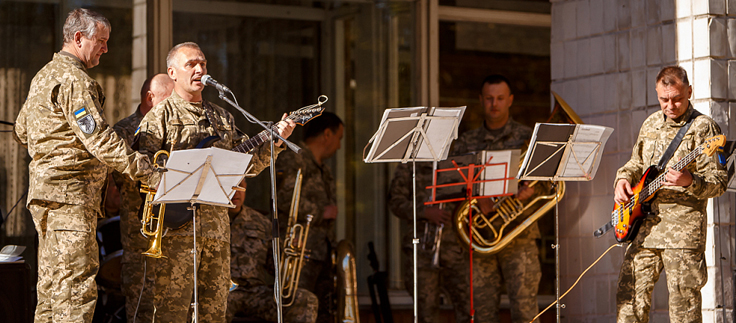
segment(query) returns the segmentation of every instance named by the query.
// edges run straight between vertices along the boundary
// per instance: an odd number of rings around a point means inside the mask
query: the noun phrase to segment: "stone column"
[[[736,74],[736,62],[732,62],[736,48],[736,41],[730,41],[736,32],[736,21],[728,15],[736,12],[736,1],[678,0],[600,0],[558,1],[552,0],[551,88],[562,96],[586,123],[608,126],[615,129],[604,151],[604,157],[595,178],[590,182],[570,183],[560,209],[562,287],[568,288],[585,268],[616,241],[611,233],[600,239],[593,238],[592,232],[608,220],[613,206],[613,180],[616,170],[628,160],[640,126],[646,117],[659,109],[655,88],[656,73],[665,65],[679,64],[687,70],[694,90],[692,102],[698,110],[713,117],[729,137],[733,137],[729,117],[736,106],[736,87],[730,73]],[[702,290],[704,322],[720,322],[723,314],[731,321],[733,291],[733,199],[731,192],[709,203],[707,255],[709,282]],[[615,297],[617,278],[624,250],[620,248],[612,251],[595,266],[563,302],[567,305],[562,314],[570,321],[599,319],[607,322],[614,321],[616,312]],[[668,297],[666,278],[663,274],[654,290],[651,317],[652,322],[666,321],[668,317]]]

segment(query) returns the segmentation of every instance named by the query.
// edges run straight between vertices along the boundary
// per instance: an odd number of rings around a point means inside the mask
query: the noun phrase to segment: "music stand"
[[[587,181],[592,180],[597,171],[605,144],[613,131],[611,127],[581,124],[536,123],[528,150],[517,177],[522,180],[577,181]],[[559,232],[558,195],[555,195],[555,244],[551,247],[555,249],[556,269],[556,296],[557,322],[560,322],[561,315],[560,310],[564,305],[560,304]]]
[[[377,131],[369,141],[364,150],[364,162],[368,163],[391,162],[412,162],[413,180],[413,237],[412,241],[413,251],[413,301],[414,323],[418,322],[417,286],[417,247],[418,243],[416,221],[416,162],[430,161],[435,162],[445,159],[449,153],[450,144],[457,136],[458,126],[463,116],[466,106],[450,108],[419,107],[386,109]],[[365,151],[371,144],[371,148],[366,157]]]
[[[229,207],[234,207],[231,201],[235,188],[243,178],[251,159],[253,155],[240,153],[212,147],[205,149],[194,149],[173,151],[170,156],[155,196],[151,204],[190,203],[193,214],[193,261],[194,283],[194,306],[193,315],[194,323],[198,322],[197,267],[197,234],[196,210],[198,204],[202,204]]]

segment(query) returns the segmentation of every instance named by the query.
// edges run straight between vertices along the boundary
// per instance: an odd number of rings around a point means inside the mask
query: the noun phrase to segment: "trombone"
[[[296,180],[292,197],[292,201],[288,221],[288,231],[281,254],[279,267],[281,276],[278,279],[282,287],[281,294],[282,299],[287,300],[282,306],[286,307],[290,306],[294,303],[299,282],[301,270],[304,262],[307,241],[310,225],[313,218],[311,214],[306,216],[307,221],[305,225],[296,223],[297,219],[302,178],[301,169],[299,169]]]

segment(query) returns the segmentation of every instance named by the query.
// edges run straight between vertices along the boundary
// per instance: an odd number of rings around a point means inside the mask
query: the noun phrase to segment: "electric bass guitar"
[[[193,212],[188,210],[189,204],[183,203],[174,203],[166,205],[164,220],[165,227],[175,229],[180,228],[192,220]],[[298,125],[302,126],[322,114],[325,109],[322,105],[329,99],[323,95],[318,98],[318,103],[303,107],[295,111],[289,113],[286,119],[292,120]],[[243,153],[247,153],[258,147],[271,139],[270,131],[265,130],[246,140],[231,150]],[[209,136],[201,141],[195,148],[206,148],[211,147],[214,143],[220,139],[219,136]],[[276,125],[272,128],[277,131]],[[156,208],[153,212],[159,212]]]
[[[637,185],[632,188],[633,194],[628,203],[616,204],[611,216],[611,221],[594,232],[595,237],[600,237],[611,229],[614,229],[615,238],[619,242],[623,242],[632,241],[637,235],[639,228],[645,217],[653,214],[651,207],[651,201],[660,188],[664,185],[666,170],[660,174],[660,171],[655,164],[646,170]],[[718,135],[708,139],[675,164],[671,168],[679,172],[699,156],[704,153],[710,156],[726,143],[726,139],[724,135]]]

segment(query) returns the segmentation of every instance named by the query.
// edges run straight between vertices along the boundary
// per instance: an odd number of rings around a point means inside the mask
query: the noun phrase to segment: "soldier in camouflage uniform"
[[[417,223],[418,237],[423,240],[425,227],[429,226],[430,235],[436,233],[437,225],[444,224],[443,233],[441,238],[439,268],[432,267],[433,253],[431,249],[433,240],[428,242],[421,240],[418,247],[417,268],[417,281],[422,283],[417,285],[418,314],[419,322],[425,322],[432,323],[439,322],[440,288],[444,289],[452,302],[455,312],[456,322],[469,322],[470,318],[469,296],[468,253],[459,243],[451,219],[451,213],[436,206],[427,206],[423,204],[431,199],[431,191],[424,188],[432,184],[432,163],[416,163],[417,191],[416,197],[417,207]],[[413,228],[413,195],[412,190],[413,184],[411,163],[397,165],[390,187],[389,207],[393,214],[406,221],[409,228]],[[413,230],[405,231],[402,244],[404,256],[403,266],[405,270],[404,280],[407,291],[413,295]],[[427,239],[432,240],[431,235]]]
[[[337,214],[335,182],[331,170],[323,161],[334,155],[339,148],[344,129],[342,121],[334,113],[324,112],[321,116],[316,118],[306,125],[304,133],[304,141],[298,144],[303,148],[300,154],[289,151],[283,153],[279,158],[276,165],[278,176],[277,180],[280,223],[287,223],[291,199],[298,170],[301,169],[303,178],[302,182],[297,222],[304,224],[308,214],[314,215],[306,245],[310,254],[302,270],[299,286],[316,294],[320,300],[318,322],[332,322],[334,286],[331,255],[336,245],[335,219]],[[289,229],[282,226],[282,236]]]
[[[120,193],[121,202],[120,219],[121,241],[123,249],[121,276],[122,280],[121,289],[125,297],[126,314],[129,322],[133,322],[138,306],[150,308],[140,313],[152,313],[152,299],[151,288],[144,288],[143,275],[146,271],[147,281],[149,285],[153,283],[153,271],[151,265],[142,254],[148,248],[148,240],[140,233],[141,223],[137,213],[142,201],[136,182],[132,181],[118,172],[113,172],[113,178]],[[148,79],[143,84],[141,90],[141,102],[134,113],[115,124],[113,128],[129,145],[133,144],[135,135],[141,121],[146,113],[154,106],[169,96],[173,90],[173,82],[167,75],[162,73]],[[152,317],[143,317],[139,315],[137,321],[148,322],[152,321]]]
[[[695,118],[674,154],[668,161],[664,185],[652,201],[652,211],[657,215],[645,217],[637,235],[628,247],[619,276],[617,295],[617,322],[648,322],[652,290],[663,268],[666,273],[669,296],[670,322],[702,322],[700,290],[707,282],[707,270],[704,257],[707,218],[706,207],[708,199],[721,195],[726,189],[727,174],[715,156],[700,155],[680,172],[670,168],[677,162],[711,137],[721,134],[719,126],[708,116],[702,115]],[[633,193],[630,185],[637,182],[649,166],[657,164],[679,129],[687,123],[695,109],[689,101],[692,91],[685,70],[678,66],[670,66],[662,69],[656,78],[656,88],[661,110],[650,115],[643,123],[629,161],[617,171],[615,183],[615,203],[627,203]]]
[[[510,243],[498,253],[491,255],[482,255],[475,253],[473,259],[473,275],[475,323],[499,322],[499,309],[501,289],[501,282],[505,283],[510,302],[511,315],[513,323],[530,322],[538,312],[537,296],[541,273],[538,247],[535,240],[541,237],[536,221],[522,232]],[[531,129],[513,120],[509,115],[509,109],[513,102],[513,98],[508,79],[499,75],[492,75],[483,80],[480,98],[485,118],[484,126],[464,133],[454,144],[453,155],[458,155],[474,151],[520,149],[531,136]],[[517,197],[522,202],[527,201],[535,196],[549,191],[549,186],[540,183],[531,188],[520,182]],[[489,199],[480,199],[479,204],[483,212],[488,215],[493,210]]]
[[[200,78],[206,74],[206,58],[196,43],[182,43],[171,49],[167,57],[168,75],[175,82],[172,95],[154,107],[141,121],[138,144],[140,151],[151,158],[160,150],[171,151],[195,148],[201,141],[210,136],[220,137],[213,146],[224,149],[232,149],[249,138],[237,129],[232,115],[224,109],[203,99],[201,93],[204,87]],[[199,319],[205,322],[224,322],[230,278],[229,220],[226,207],[201,205],[197,209],[197,263]],[[165,258],[150,260],[155,270],[155,282],[153,286],[155,322],[183,322],[187,317],[193,298],[193,261],[192,257],[193,229],[191,221],[177,229],[170,229],[162,241],[162,250]],[[257,174],[269,165],[270,145],[265,145],[253,151],[251,174]],[[295,124],[290,120],[283,120],[276,124],[279,132],[284,138],[289,136]],[[151,181],[155,186],[159,180],[155,178]]]
[[[237,191],[231,200],[236,207],[229,209],[231,232],[231,279],[239,286],[230,293],[228,298],[227,321],[231,322],[235,314],[276,322],[277,309],[274,299],[274,276],[271,237],[271,220],[262,214],[244,205],[245,191]],[[315,322],[317,317],[318,299],[314,294],[302,288],[298,288],[293,305],[283,308],[283,322]],[[244,180],[240,186],[247,188]]]
[[[91,322],[97,296],[95,277],[99,267],[98,248],[95,238],[97,216],[101,216],[102,195],[109,167],[135,180],[147,181],[152,169],[147,157],[135,152],[109,127],[101,113],[104,105],[104,95],[99,84],[87,74],[87,69],[97,65],[102,54],[107,52],[106,44],[111,28],[107,19],[100,14],[84,9],[74,9],[68,16],[63,27],[64,43],[62,50],[33,77],[27,99],[16,120],[14,132],[17,141],[28,148],[32,160],[29,166],[29,193],[27,206],[32,215],[39,239],[38,262],[38,303],[34,322]]]

